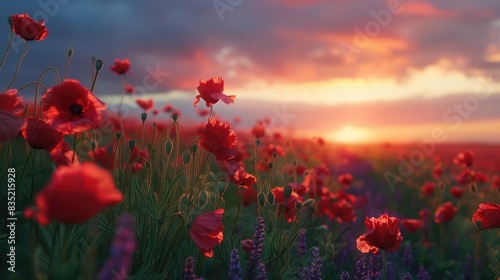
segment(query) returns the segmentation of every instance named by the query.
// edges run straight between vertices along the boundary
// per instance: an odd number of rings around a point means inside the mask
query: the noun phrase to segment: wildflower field
[[[0,241],[1,279],[343,279],[500,279],[500,149],[495,145],[438,144],[427,142],[416,145],[367,144],[353,145],[332,143],[320,137],[306,138],[289,137],[286,131],[271,130],[269,116],[262,116],[251,129],[238,129],[239,120],[227,120],[223,114],[214,114],[217,109],[238,102],[238,92],[225,93],[223,77],[201,77],[193,82],[193,108],[203,120],[202,125],[183,121],[182,113],[171,103],[159,108],[152,95],[148,98],[134,97],[134,85],[127,83],[127,74],[135,63],[127,58],[106,62],[97,58],[92,60],[89,84],[67,76],[74,50],[67,50],[67,69],[46,68],[32,83],[16,84],[16,76],[26,74],[22,68],[28,49],[42,40],[49,40],[47,27],[26,14],[16,14],[0,25],[1,30],[10,30],[10,42],[0,63],[0,71],[8,57],[13,37],[21,37],[25,42],[25,53],[20,57],[13,78],[0,72],[0,78],[11,81],[7,88],[0,88]],[[111,71],[124,83],[114,110],[93,93],[101,71]],[[123,116],[124,99],[134,99],[135,107]]]

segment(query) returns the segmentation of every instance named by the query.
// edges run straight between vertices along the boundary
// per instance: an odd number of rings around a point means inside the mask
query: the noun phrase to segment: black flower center
[[[79,115],[83,113],[83,109],[82,105],[78,104],[73,104],[70,106],[70,110],[71,114],[75,115]]]

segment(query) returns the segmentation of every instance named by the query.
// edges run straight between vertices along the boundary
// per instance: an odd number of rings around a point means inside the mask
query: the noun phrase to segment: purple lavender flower
[[[367,279],[377,279],[381,278],[382,272],[382,264],[380,259],[380,255],[371,255],[369,259],[369,262],[367,266],[367,272],[366,270],[367,275],[369,278]]]
[[[367,268],[367,264],[365,258],[366,257],[361,257],[356,263],[356,267],[355,278],[356,280],[360,280],[368,278]]]
[[[421,266],[420,265],[419,270],[417,274],[417,280],[429,280],[431,279],[429,274],[423,266]]]
[[[245,279],[253,279],[259,274],[258,267],[261,260],[261,256],[264,242],[264,238],[265,228],[264,220],[262,217],[258,217],[254,234],[254,246],[251,252],[247,262]]]
[[[183,280],[192,280],[196,278],[196,276],[194,272],[195,266],[195,261],[193,257],[187,257],[185,260],[183,272]]]
[[[299,258],[303,256],[306,252],[307,251],[307,247],[306,232],[303,228],[299,235],[297,245],[297,257]]]
[[[257,274],[255,279],[258,280],[267,280],[267,273],[265,264],[261,262],[258,266],[257,269]]]
[[[396,267],[392,262],[388,261],[387,262],[387,270],[386,279],[389,280],[397,280],[397,271]]]
[[[242,278],[242,273],[239,261],[239,256],[238,251],[237,249],[233,249],[231,253],[230,262],[229,267],[228,280],[241,280]]]
[[[463,279],[466,280],[470,280],[474,278],[472,276],[473,272],[473,263],[472,258],[470,254],[467,254],[466,257],[463,270],[464,270],[464,274]]]
[[[349,272],[345,271],[343,271],[340,275],[340,280],[347,280],[351,279]]]
[[[110,279],[117,280],[126,279],[131,267],[135,250],[137,246],[136,233],[135,234],[133,216],[129,214],[124,214],[118,219],[119,227],[117,230],[113,239],[108,257],[98,275],[97,279],[102,280]]]
[[[412,277],[410,273],[408,272],[407,271],[401,279],[402,280],[412,280]]]
[[[413,263],[411,246],[409,243],[405,246],[405,248],[403,256],[403,263],[406,269],[408,269],[410,272],[412,269]]]
[[[311,280],[321,280],[322,278],[322,262],[319,249],[317,247],[313,247],[312,250],[312,259],[311,266],[309,271],[309,275],[308,279]]]

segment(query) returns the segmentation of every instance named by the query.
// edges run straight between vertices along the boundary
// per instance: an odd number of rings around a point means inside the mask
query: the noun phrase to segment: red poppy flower
[[[246,252],[251,252],[254,248],[254,244],[253,240],[249,239],[244,239],[246,240],[242,240],[241,243],[242,249]]]
[[[222,93],[224,89],[224,80],[220,77],[216,77],[209,80],[200,80],[199,85],[197,89],[199,93],[195,98],[194,104],[195,108],[199,102],[201,97],[206,103],[206,106],[209,107],[215,104],[220,100],[227,104],[234,103],[235,97],[234,95],[228,96]]]
[[[340,174],[338,177],[338,182],[342,185],[344,189],[348,189],[352,182],[353,178],[353,177],[350,173],[346,173],[344,174]]]
[[[37,194],[35,199],[37,208],[34,208],[31,214],[42,225],[47,225],[53,219],[63,223],[72,224],[85,222],[91,218],[103,209],[121,202],[123,198],[122,194],[116,189],[112,175],[109,171],[102,169],[93,163],[88,162],[78,165],[69,167],[63,166],[57,168],[48,185],[41,191]]]
[[[260,139],[264,137],[266,133],[266,126],[264,125],[262,121],[257,121],[257,124],[252,128],[251,133],[255,138],[259,138]]]
[[[142,99],[138,99],[134,101],[145,111],[152,109],[154,107],[154,103],[153,99],[146,100]]]
[[[10,24],[13,31],[20,37],[27,41],[39,40],[43,40],[47,37],[48,33],[43,20],[37,22],[30,17],[26,14],[19,14],[10,16],[8,20]]]
[[[436,223],[445,223],[451,221],[454,217],[456,213],[458,210],[451,202],[447,202],[437,208],[435,212],[434,219]]]
[[[171,104],[166,104],[163,110],[165,112],[169,112],[173,111],[173,105]]]
[[[24,107],[22,103],[22,97],[18,95],[18,91],[16,89],[12,89],[10,90],[9,90],[4,93],[0,93],[0,110],[4,110],[8,112],[10,112],[17,115],[21,115],[23,113]]]
[[[243,167],[240,166],[234,173],[231,177],[231,180],[240,187],[248,188],[252,188],[253,186],[257,181],[256,177],[246,172]]]
[[[435,165],[433,168],[433,176],[435,179],[439,179],[442,175],[443,171],[443,167],[442,164],[438,164],[440,165]]]
[[[62,83],[48,89],[42,97],[42,102],[43,112],[45,117],[53,127],[65,134],[72,134],[84,131],[89,129],[96,128],[100,125],[102,111],[106,109],[106,104],[93,95],[88,89],[84,87],[77,80],[67,79]]]
[[[461,165],[465,167],[469,167],[472,166],[474,158],[474,154],[473,152],[469,150],[458,154],[456,158],[452,161],[456,164]]]
[[[50,152],[51,159],[57,164],[55,165],[63,165],[67,166],[78,163],[78,157],[77,157],[69,144],[63,141],[64,142],[61,142],[53,149]]]
[[[399,229],[399,219],[395,217],[389,217],[386,213],[377,218],[374,217],[370,218],[365,218],[365,223],[367,230],[367,232],[359,237],[356,241],[357,245],[357,249],[363,253],[371,253],[376,254],[381,248],[390,252],[398,250],[403,239],[403,238]]]
[[[450,192],[452,196],[458,199],[459,198],[461,198],[464,192],[464,189],[463,188],[458,186],[455,186],[450,188]]]
[[[22,102],[22,97],[17,95],[18,91],[13,89],[4,93],[0,93],[0,141],[5,141],[16,137],[23,126],[25,121],[20,115],[22,114],[24,108]]]
[[[130,63],[129,59],[125,59],[119,60],[121,59],[115,59],[114,61],[114,65],[111,66],[110,69],[112,71],[119,75],[120,75],[126,74],[130,67]]]
[[[125,88],[125,92],[128,94],[131,94],[135,92],[136,90],[134,86],[129,84],[127,84]]]
[[[233,159],[237,155],[237,151],[233,150],[236,144],[237,140],[236,132],[232,131],[229,124],[222,123],[217,120],[210,118],[205,128],[205,130],[200,141],[200,145],[205,149],[210,152],[216,155],[216,161],[227,161]]]
[[[350,223],[355,222],[357,218],[355,215],[354,209],[351,203],[349,202],[345,199],[339,199],[332,204],[332,214],[337,217],[337,221],[342,222],[346,222]]]
[[[424,224],[422,220],[416,219],[402,219],[401,222],[402,226],[409,232],[415,232],[423,228]]]
[[[253,203],[257,203],[257,194],[256,190],[252,187],[248,187],[250,188],[242,188],[238,189],[237,193],[240,198],[243,194],[242,206],[247,207],[253,204]],[[244,194],[243,192],[244,190]]]
[[[457,176],[456,174],[455,180],[460,184],[466,185],[474,181],[474,178],[473,173],[470,169],[466,168],[468,169],[463,169]]]
[[[193,222],[191,226],[190,233],[191,238],[198,247],[200,251],[204,254],[204,256],[209,258],[213,257],[213,247],[214,247],[222,242],[224,237],[223,233],[224,227],[222,220],[222,216],[224,213],[224,209],[218,209],[211,212],[205,213],[197,217]]]
[[[286,198],[285,213],[284,211],[285,218],[289,223],[295,220],[296,218],[297,210],[296,206],[296,202],[301,200],[297,193],[296,194],[293,190],[287,200]],[[284,187],[276,187],[271,190],[271,191],[274,195],[276,203],[277,202],[278,202],[277,209],[277,216],[280,216],[283,209],[282,210],[284,203],[285,205]]]
[[[48,124],[44,120],[37,118],[28,118],[26,121],[25,126],[22,133],[24,137],[31,147],[38,149],[44,149],[50,152],[53,149],[60,143],[63,141],[63,134]]]
[[[431,195],[434,191],[435,187],[435,184],[432,182],[426,182],[421,188],[421,192],[427,197]]]
[[[301,197],[305,195],[309,190],[309,187],[306,186],[298,183],[294,183],[292,182],[287,185],[291,187],[292,187],[293,191],[299,195]]]
[[[500,205],[495,203],[481,203],[479,206],[477,211],[472,215],[472,220],[475,225],[479,230],[483,230],[487,229],[490,230],[493,228],[500,228]]]
[[[211,110],[205,109],[200,109],[202,110],[197,110],[197,114],[201,117],[204,117],[209,115],[210,111]]]
[[[114,165],[114,153],[112,148],[110,146],[109,148],[105,147],[98,147],[93,151],[89,152],[89,157],[93,159],[96,163],[100,165],[100,166],[109,170],[113,169]]]
[[[500,176],[496,175],[494,175],[491,180],[491,188],[495,190],[496,188],[496,190],[500,190]]]

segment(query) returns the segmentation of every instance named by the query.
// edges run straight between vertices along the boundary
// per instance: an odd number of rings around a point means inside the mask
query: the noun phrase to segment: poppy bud
[[[136,143],[136,141],[134,140],[130,140],[128,141],[129,147],[131,150],[135,147]]]
[[[242,249],[246,252],[251,252],[253,250],[254,246],[253,240],[249,239],[244,239],[246,240],[242,240],[241,243]]]
[[[258,198],[259,205],[260,207],[264,207],[265,206],[266,198],[264,194],[265,193],[260,192],[262,193],[259,193]]]
[[[183,154],[182,158],[184,165],[187,165],[189,163],[190,159],[190,155],[186,150]]]
[[[439,188],[443,190],[444,188],[445,190],[445,186],[443,182],[439,182],[438,185]]]
[[[93,140],[91,142],[91,151],[94,151],[96,147],[96,142],[97,141]]]
[[[116,131],[115,134],[115,135],[118,141],[121,137],[122,133],[120,131]]]
[[[69,48],[67,52],[68,59],[69,58],[71,58],[73,54],[73,48]]]
[[[291,186],[285,186],[284,190],[284,194],[283,192],[285,200],[289,198],[292,193],[293,190]]]
[[[297,201],[295,205],[297,210],[300,210],[301,209],[303,205],[301,201]]]
[[[178,118],[178,114],[177,113],[173,113],[175,114],[172,114],[172,118],[174,122],[176,122]]]
[[[146,121],[147,117],[147,113],[143,112],[141,115],[141,119],[143,123]]]
[[[273,164],[274,163],[270,162],[269,161],[268,166],[271,170],[273,166]]]
[[[269,192],[267,196],[268,200],[270,205],[273,205],[275,201],[275,198],[274,193],[270,192]]]
[[[261,143],[260,139],[257,138],[255,142],[257,148],[258,147],[259,147]]]
[[[314,199],[307,199],[303,204],[304,207],[308,207],[312,206],[315,201]]]
[[[221,180],[217,182],[217,187],[219,194],[221,194],[222,195],[225,191],[227,186],[227,182],[222,180]]]
[[[167,142],[166,140],[165,146],[165,150],[167,155],[169,155],[172,150],[173,146],[173,144],[169,139]]]
[[[102,68],[104,64],[104,62],[102,60],[98,59],[97,61],[96,59],[95,65],[95,69],[98,71],[100,71]]]
[[[470,192],[473,194],[477,193],[476,192],[476,185],[474,184],[470,184],[469,187]]]
[[[193,145],[190,147],[190,151],[192,154],[196,153],[197,149],[197,145]]]
[[[273,158],[275,159],[277,157],[277,153],[275,150],[272,154]]]

